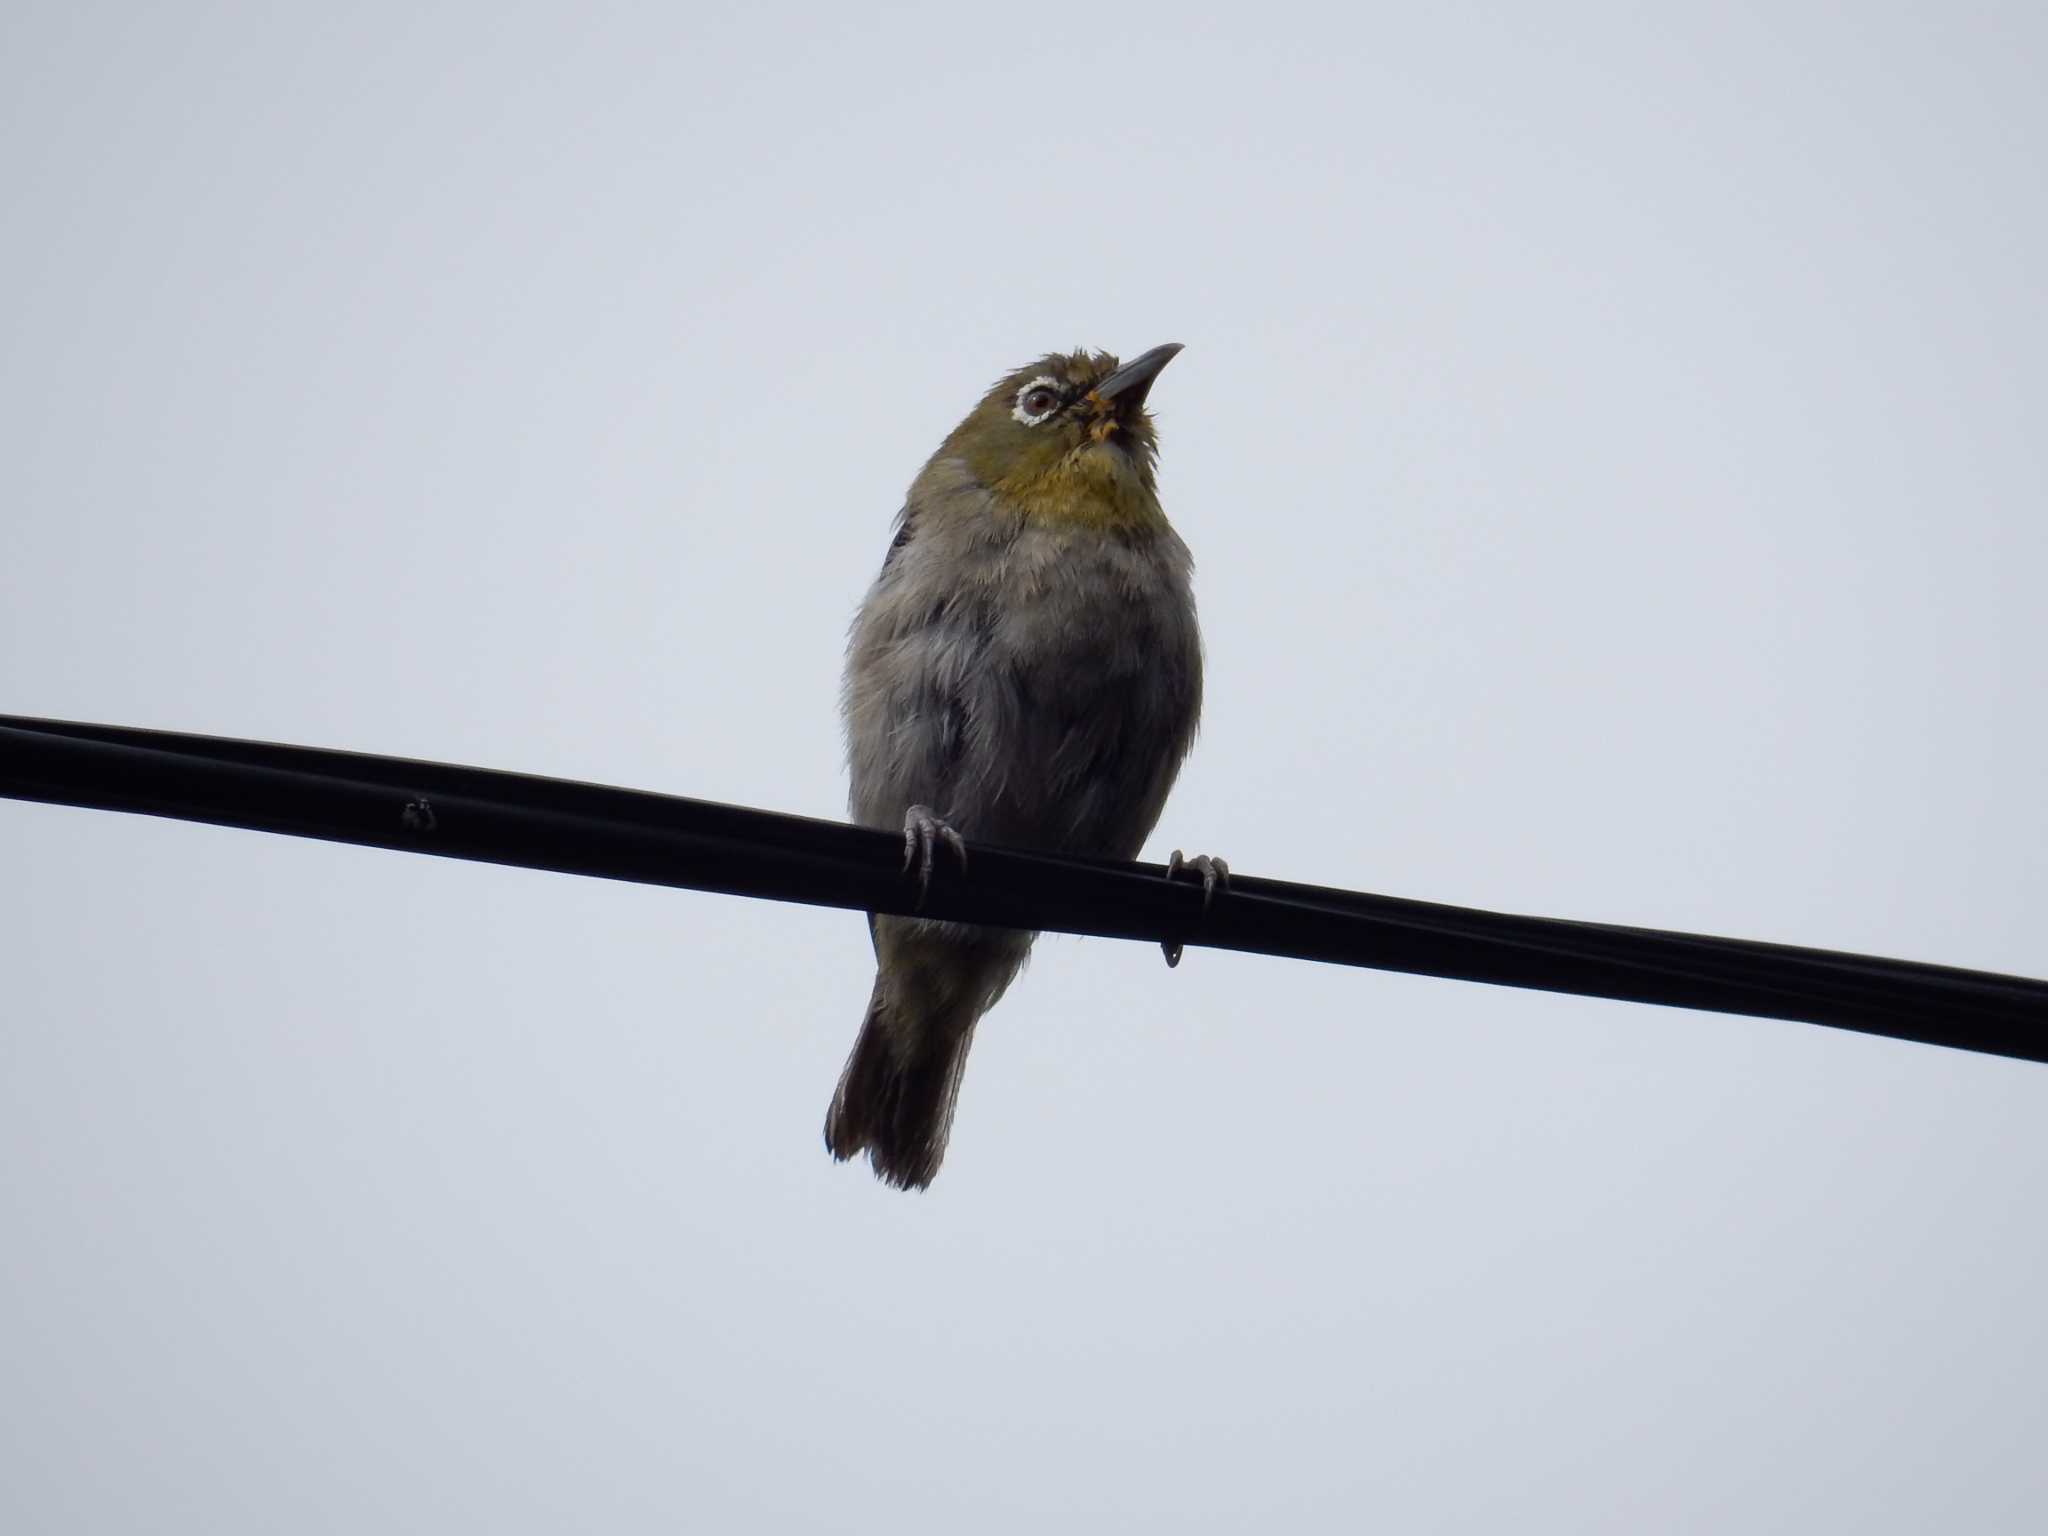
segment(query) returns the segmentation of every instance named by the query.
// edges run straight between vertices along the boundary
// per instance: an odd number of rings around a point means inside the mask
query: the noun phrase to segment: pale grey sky
[[[845,793],[834,701],[842,636],[911,474],[991,378],[1050,347],[1188,345],[1157,387],[1166,504],[1195,551],[1212,678],[1204,734],[1151,850],[1206,848],[1247,874],[2048,974],[2043,761],[2048,23],[2036,6],[882,8],[97,6],[16,3],[0,18],[0,709],[423,755],[836,815]],[[1148,946],[1054,939],[981,1032],[945,1174],[919,1199],[826,1160],[818,1127],[871,975],[858,917],[0,802],[0,1527],[21,1532],[740,1530],[2038,1531],[2046,1524],[2048,1072],[1824,1030],[1190,951],[1176,973]]]

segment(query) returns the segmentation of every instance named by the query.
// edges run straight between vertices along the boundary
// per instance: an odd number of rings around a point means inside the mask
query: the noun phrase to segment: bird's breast
[[[856,815],[889,826],[913,803],[932,804],[969,838],[1130,856],[1149,829],[1192,734],[1200,693],[1199,644],[1185,578],[1185,553],[1107,540],[1064,539],[1028,532],[977,567],[924,570],[905,560],[897,591],[870,596],[887,611],[863,616],[862,626],[893,631],[886,643],[864,646],[859,627],[848,678],[849,735],[854,757]]]

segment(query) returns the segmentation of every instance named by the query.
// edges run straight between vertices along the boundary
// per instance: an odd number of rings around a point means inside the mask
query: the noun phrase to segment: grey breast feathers
[[[1149,833],[1194,734],[1201,694],[1201,659],[1185,544],[1167,527],[1128,536],[1027,523],[1004,510],[963,472],[915,500],[853,627],[844,685],[854,816],[864,824],[897,828],[910,804],[926,804],[971,839],[1130,857]]]

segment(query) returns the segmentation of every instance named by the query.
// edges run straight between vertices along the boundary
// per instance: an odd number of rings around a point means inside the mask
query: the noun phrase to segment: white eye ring
[[[1020,388],[1014,401],[1012,413],[1014,419],[1026,426],[1036,426],[1058,411],[1062,402],[1059,382],[1049,376],[1042,375],[1032,379]],[[1042,411],[1034,413],[1027,410],[1024,403],[1032,394],[1041,389],[1049,390],[1054,395],[1054,403]]]

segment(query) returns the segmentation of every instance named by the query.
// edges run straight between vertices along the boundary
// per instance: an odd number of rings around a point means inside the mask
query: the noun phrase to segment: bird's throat
[[[1025,518],[1044,525],[1085,528],[1102,531],[1127,531],[1164,525],[1166,520],[1156,494],[1134,463],[1120,447],[1094,444],[1061,458],[1049,468],[999,480],[990,488]]]

